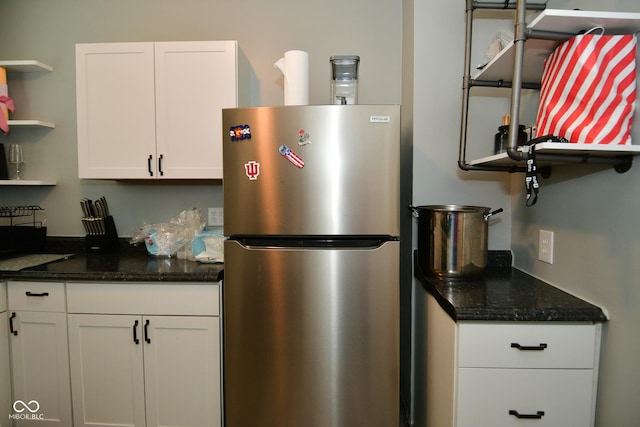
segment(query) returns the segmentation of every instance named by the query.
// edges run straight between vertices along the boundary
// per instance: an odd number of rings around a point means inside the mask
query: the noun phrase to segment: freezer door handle
[[[398,240],[396,237],[386,236],[345,237],[316,237],[312,236],[298,237],[279,237],[263,236],[259,237],[253,236],[232,236],[230,240],[234,240],[244,247],[256,249],[267,248],[293,248],[334,249],[374,249],[380,247],[387,242]]]

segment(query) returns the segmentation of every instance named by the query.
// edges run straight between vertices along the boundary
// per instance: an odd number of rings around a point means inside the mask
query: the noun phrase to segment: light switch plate
[[[209,207],[208,210],[208,218],[207,225],[210,226],[223,226],[223,208],[215,207]]]

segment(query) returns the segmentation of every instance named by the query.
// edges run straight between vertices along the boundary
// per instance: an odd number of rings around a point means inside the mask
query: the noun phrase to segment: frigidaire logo
[[[16,400],[13,404],[14,413],[9,415],[9,419],[18,420],[40,420],[44,418],[42,414],[37,413],[40,408],[39,402],[32,400],[27,403],[21,400]]]

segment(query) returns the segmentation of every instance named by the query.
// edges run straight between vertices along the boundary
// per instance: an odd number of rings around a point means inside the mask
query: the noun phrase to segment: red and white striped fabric
[[[574,37],[562,44],[545,60],[541,85],[540,100],[536,123],[537,135],[552,135],[565,138],[573,143],[631,145],[631,126],[634,114],[636,95],[636,37],[632,35],[610,35],[582,34]]]

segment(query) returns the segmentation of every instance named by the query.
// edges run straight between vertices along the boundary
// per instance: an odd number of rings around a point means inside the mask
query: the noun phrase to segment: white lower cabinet
[[[6,283],[0,281],[0,426],[8,424],[9,416],[12,410],[10,366],[9,357],[9,332],[8,317],[6,299]]]
[[[214,284],[124,284],[68,283],[69,338],[74,426],[188,426],[221,426],[220,336],[218,287]]]
[[[8,282],[8,293],[10,357],[13,389],[13,400],[17,409],[11,409],[11,416],[15,426],[56,426],[67,427],[72,425],[67,332],[67,321],[65,311],[64,283],[32,282]]]
[[[427,365],[427,427],[516,427],[529,424],[541,427],[586,427],[594,425],[601,328],[600,323],[537,322],[453,321],[438,304],[433,296],[428,295],[427,345],[429,349]]]

